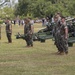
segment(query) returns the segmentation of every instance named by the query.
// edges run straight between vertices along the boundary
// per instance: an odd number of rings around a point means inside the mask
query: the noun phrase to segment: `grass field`
[[[5,32],[5,28],[6,27],[2,26],[2,39],[0,41],[1,42],[0,45],[0,75],[75,75],[75,43],[74,46],[69,48],[69,54],[67,55],[56,55],[55,53],[57,52],[57,48],[53,45],[53,41],[51,40],[46,40],[46,42],[45,43],[41,43],[37,41],[38,42],[34,42],[34,47],[32,48],[26,48],[25,45],[26,47],[26,42],[23,40],[22,39],[18,40],[16,39],[14,35],[18,32],[23,33],[23,26],[17,27],[19,26],[13,26],[13,32],[12,36],[13,42],[12,44],[8,44],[7,41],[6,35]],[[35,32],[39,30],[42,27],[41,24],[36,24],[34,25],[35,31]]]

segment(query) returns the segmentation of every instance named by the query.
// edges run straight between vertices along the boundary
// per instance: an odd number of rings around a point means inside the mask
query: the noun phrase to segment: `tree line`
[[[10,17],[14,17],[19,15],[22,19],[24,16],[29,16],[34,18],[37,17],[44,17],[48,16],[52,14],[56,14],[54,13],[58,12],[62,13],[63,16],[74,16],[75,14],[75,0],[19,0],[19,3],[12,9],[13,8],[7,9],[7,8],[3,10],[5,11],[4,15],[9,14],[10,14]],[[1,14],[0,17],[2,16]],[[1,10],[0,12],[2,12]]]
[[[61,12],[63,14],[61,15],[68,16],[74,16],[75,14],[75,0],[19,0],[19,3],[16,9],[15,10],[15,15],[27,16],[28,15],[34,17],[43,17],[48,15],[53,14],[57,12]]]

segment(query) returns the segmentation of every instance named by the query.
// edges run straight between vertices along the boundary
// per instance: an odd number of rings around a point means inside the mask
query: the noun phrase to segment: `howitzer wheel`
[[[73,43],[68,43],[68,46],[71,47],[73,46]]]
[[[45,39],[40,39],[40,40],[43,44],[45,41]]]

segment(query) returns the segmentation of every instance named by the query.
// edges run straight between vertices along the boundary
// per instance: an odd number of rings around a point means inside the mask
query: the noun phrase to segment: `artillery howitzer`
[[[71,19],[66,20],[68,28],[69,37],[68,40],[68,44],[69,46],[73,46],[73,43],[75,43],[75,18],[71,18]]]
[[[50,39],[53,38],[52,33],[52,31],[46,28],[44,29],[42,29],[38,31],[38,32],[33,34],[33,41],[38,41],[45,42],[46,39]],[[16,39],[24,39],[25,40],[26,35],[18,33],[16,36]]]
[[[46,25],[48,26],[44,29],[39,30],[38,32],[33,34],[33,41],[38,41],[45,42],[45,40],[50,39],[54,38],[53,37],[52,32],[53,28],[53,24],[49,25]],[[74,25],[68,25],[69,33],[68,45],[71,46],[73,46],[73,43],[75,43],[75,23],[73,22],[71,23]],[[27,35],[21,34],[18,33],[16,36],[16,39],[24,39],[25,41],[25,36]],[[73,20],[73,18],[68,20],[67,21],[67,22]]]

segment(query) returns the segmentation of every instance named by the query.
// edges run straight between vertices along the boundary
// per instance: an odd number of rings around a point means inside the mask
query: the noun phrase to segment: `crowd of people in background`
[[[25,39],[27,46],[25,47],[33,47],[33,40],[32,36],[34,32],[34,28],[33,23],[34,25],[34,20],[33,20],[30,18],[26,18],[23,20],[16,20],[18,21],[14,20],[13,23],[14,25],[18,24],[20,27],[20,25],[24,25],[24,31]],[[8,41],[8,43],[12,43],[12,23],[10,19],[8,18],[7,17],[5,21],[6,27],[6,34]]]
[[[13,19],[15,20],[11,20],[11,23],[15,25],[18,24],[18,26],[23,25],[21,26],[25,25],[24,19]],[[31,17],[30,19],[32,24],[34,24],[34,21]]]

